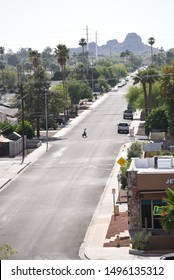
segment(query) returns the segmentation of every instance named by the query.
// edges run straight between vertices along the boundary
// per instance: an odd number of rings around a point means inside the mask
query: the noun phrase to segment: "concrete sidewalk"
[[[31,153],[26,156],[23,163],[22,162],[22,156],[18,156],[15,158],[1,158],[0,161],[0,189],[2,188],[9,182],[14,178],[21,172],[31,163],[35,162],[40,156],[46,152],[46,145],[44,142],[40,147],[36,149]]]

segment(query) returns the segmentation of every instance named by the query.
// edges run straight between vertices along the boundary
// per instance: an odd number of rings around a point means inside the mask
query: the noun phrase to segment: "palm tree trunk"
[[[145,118],[148,114],[148,102],[147,93],[146,84],[144,83],[142,84],[143,86],[144,99],[145,105],[144,103],[145,107]]]
[[[151,111],[152,107],[152,83],[149,83],[149,88],[148,101],[148,113]]]

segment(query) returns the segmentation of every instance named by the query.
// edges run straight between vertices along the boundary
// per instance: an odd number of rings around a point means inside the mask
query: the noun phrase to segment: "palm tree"
[[[152,46],[154,45],[155,41],[156,40],[152,37],[151,36],[148,40],[148,44],[152,45],[151,46],[151,61],[153,64],[153,50]]]
[[[129,62],[129,60],[132,53],[127,49],[125,52],[126,60],[126,66]]]
[[[125,52],[121,52],[120,57],[121,58],[123,59],[123,63],[124,65],[126,55]]]
[[[82,48],[83,54],[83,63],[84,61],[84,48],[87,44],[86,40],[83,38],[81,38],[79,42],[79,44]]]
[[[166,202],[166,206],[164,206],[161,214],[161,218],[160,221],[163,228],[165,230],[169,231],[174,232],[174,190],[173,190],[169,188],[166,191],[168,197],[164,199]]]
[[[65,74],[65,68],[67,61],[69,58],[69,49],[65,46],[67,45],[59,44],[55,49],[55,55],[57,58],[57,60],[60,65],[62,69],[62,74]],[[63,77],[64,79],[64,76]]]
[[[67,45],[62,44],[58,44],[60,45],[57,45],[54,51],[55,53],[56,58],[57,56],[57,60],[60,65],[62,69],[62,73],[63,89],[65,101],[67,104],[67,94],[65,84],[65,68],[67,61],[69,58],[69,49],[65,46]]]
[[[35,70],[36,70],[36,69],[40,64],[41,63],[40,58],[41,57],[40,53],[36,50],[31,50],[29,53],[29,60],[33,66]]]
[[[153,106],[152,101],[152,86],[155,81],[158,80],[159,76],[158,72],[154,69],[152,68],[148,68],[150,69],[139,71],[138,73],[134,78],[134,84],[136,84],[141,83],[143,88],[144,98],[145,116],[146,117],[151,110]],[[147,86],[148,84],[148,88],[147,90]]]

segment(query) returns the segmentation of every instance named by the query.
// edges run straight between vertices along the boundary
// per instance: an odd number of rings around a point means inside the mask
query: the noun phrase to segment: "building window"
[[[160,215],[154,212],[154,207],[156,206],[160,208],[160,207],[165,205],[165,202],[161,200],[141,200],[141,216],[142,228],[156,229],[160,229],[162,228],[159,221]]]
[[[152,217],[151,204],[151,200],[141,200],[141,212],[142,224],[142,228],[152,228]]]

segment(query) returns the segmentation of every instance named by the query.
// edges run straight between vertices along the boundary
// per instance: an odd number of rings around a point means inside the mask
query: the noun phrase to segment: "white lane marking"
[[[61,157],[66,149],[68,148],[66,147],[64,147],[62,148],[55,153],[53,153],[53,157],[56,158]]]

